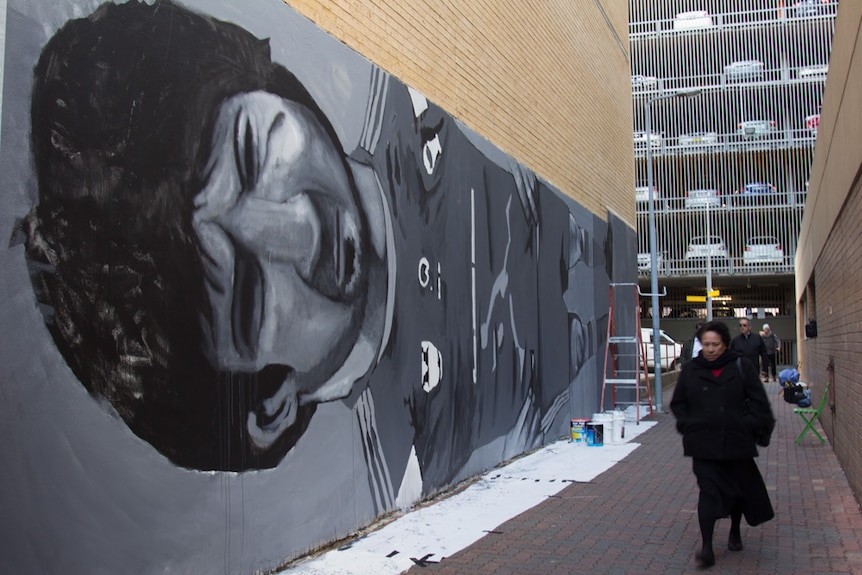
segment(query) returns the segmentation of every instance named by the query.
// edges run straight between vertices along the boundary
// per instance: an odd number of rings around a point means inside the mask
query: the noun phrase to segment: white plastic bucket
[[[613,418],[613,436],[612,443],[622,443],[625,436],[625,413],[621,410],[616,410],[612,412]]]
[[[603,426],[603,432],[604,442],[609,444],[613,442],[614,432],[614,418],[612,413],[607,412],[603,413],[594,413],[592,417],[592,422]]]

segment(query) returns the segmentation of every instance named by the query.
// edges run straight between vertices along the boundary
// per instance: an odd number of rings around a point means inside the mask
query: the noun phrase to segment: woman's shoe
[[[713,566],[715,563],[715,556],[712,548],[702,548],[701,550],[695,553],[695,558],[699,568],[707,568]]]
[[[730,533],[727,546],[728,550],[733,551],[739,551],[743,550],[743,544],[741,540],[741,535],[739,534]]]

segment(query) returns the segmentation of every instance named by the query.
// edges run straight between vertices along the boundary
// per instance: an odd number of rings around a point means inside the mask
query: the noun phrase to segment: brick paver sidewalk
[[[412,567],[409,574],[574,574],[675,574],[697,572],[692,555],[700,543],[696,512],[697,490],[689,459],[684,457],[672,414],[656,414],[657,425],[637,438],[641,446],[621,462],[589,483],[572,484],[543,503],[502,524],[473,545],[432,565]],[[725,574],[815,574],[862,573],[862,513],[829,443],[822,445],[810,431],[798,447],[793,443],[805,424],[778,395],[778,383],[766,385],[778,423],[770,446],[762,449],[758,460],[776,511],[776,519],[755,528],[743,524],[743,552],[731,552],[725,549],[729,520],[720,520],[716,529],[717,564],[707,571]]]

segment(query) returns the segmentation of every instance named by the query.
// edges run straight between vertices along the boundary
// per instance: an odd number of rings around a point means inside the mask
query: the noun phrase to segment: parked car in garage
[[[679,145],[682,147],[689,147],[713,145],[718,143],[718,136],[716,132],[697,132],[681,134],[678,139]]]
[[[645,131],[636,131],[633,135],[633,139],[635,147],[646,147],[648,139],[649,140],[653,148],[661,147],[662,141],[662,134],[654,132],[648,135]]]
[[[749,120],[743,121],[738,124],[738,131],[739,135],[746,139],[759,138],[767,136],[775,129],[776,123],[772,120],[759,119],[757,120]]]
[[[828,72],[828,65],[816,65],[814,66],[809,66],[798,69],[798,79],[821,80],[826,80]]]
[[[729,64],[724,67],[725,78],[729,81],[755,79],[762,77],[764,72],[764,63],[758,60],[746,60],[742,61],[736,61]]]
[[[777,189],[773,184],[766,182],[749,182],[735,192],[733,199],[734,203],[742,205],[754,205],[773,204],[779,201]]]
[[[708,11],[702,10],[681,12],[676,15],[673,21],[673,30],[679,31],[708,28],[713,26],[713,21]]]
[[[632,89],[634,90],[655,88],[658,82],[657,78],[654,76],[636,75],[632,75],[631,80]]]
[[[722,207],[719,191],[715,189],[693,189],[687,191],[685,198],[684,205],[686,209],[692,209],[703,208],[707,206],[712,207]]]
[[[691,266],[705,266],[708,257],[712,258],[712,265],[718,266],[726,266],[729,262],[729,255],[724,241],[720,236],[714,235],[708,236],[696,236],[691,238],[684,259],[687,264]]]
[[[661,367],[662,371],[675,370],[680,364],[680,360],[683,344],[674,340],[665,331],[660,329],[658,335],[660,359],[659,364]],[[644,356],[646,359],[647,369],[655,369],[654,331],[653,329],[641,327],[641,341],[644,348]]]
[[[639,272],[651,272],[651,252],[639,252],[637,255],[637,267]],[[658,251],[656,254],[656,260],[657,270],[660,274],[666,272],[667,259],[667,255],[665,251]]]
[[[816,114],[810,115],[805,118],[806,129],[812,132],[813,135],[816,136],[819,128],[820,114]]]
[[[713,306],[713,318],[720,318],[718,317],[730,318],[735,317],[734,309],[726,306]]]
[[[768,235],[751,237],[745,244],[743,255],[743,264],[749,266],[753,265],[776,264],[784,264],[784,252],[781,244],[776,237]]]
[[[827,9],[831,3],[830,0],[799,0],[793,4],[793,15],[798,18],[823,15],[827,13]]]
[[[637,186],[635,189],[635,200],[638,205],[638,209],[649,209],[649,186]],[[660,209],[667,210],[667,201],[662,199],[661,195],[656,186],[653,186],[653,197],[655,209]]]

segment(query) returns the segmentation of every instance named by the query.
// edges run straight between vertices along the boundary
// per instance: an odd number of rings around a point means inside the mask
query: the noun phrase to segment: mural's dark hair
[[[89,390],[108,399],[132,430],[179,464],[192,467],[237,469],[278,463],[244,454],[242,442],[230,441],[220,449],[234,453],[214,453],[213,433],[239,433],[223,426],[244,427],[245,419],[237,414],[224,421],[224,402],[254,385],[215,382],[219,377],[201,355],[200,318],[209,312],[197,242],[191,227],[192,203],[200,184],[199,166],[205,164],[212,125],[221,102],[238,93],[262,89],[309,107],[337,144],[333,128],[300,82],[289,71],[271,61],[268,41],[258,39],[240,27],[198,14],[165,0],[150,5],[131,0],[123,5],[104,4],[88,17],[67,22],[47,43],[35,68],[31,106],[32,152],[39,190],[39,203],[26,222],[28,254],[34,269],[49,266],[52,272],[38,274],[36,290],[53,310],[49,327],[70,367]],[[307,425],[315,406],[303,406],[295,430],[287,434],[294,442]]]

